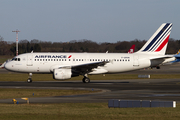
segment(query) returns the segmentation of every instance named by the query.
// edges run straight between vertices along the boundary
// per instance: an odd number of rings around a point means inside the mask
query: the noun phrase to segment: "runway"
[[[101,92],[92,94],[77,95],[63,96],[41,97],[42,98],[29,98],[31,104],[32,103],[89,103],[108,102],[108,100],[113,99],[139,100],[152,100],[175,101],[180,102],[180,79],[133,79],[131,80],[92,80],[91,83],[82,83],[81,80],[77,81],[61,81],[53,82],[55,81],[41,82],[37,82],[33,81],[32,83],[22,82],[0,82],[0,88],[26,88],[33,89],[31,88],[46,89],[66,89],[95,90],[101,90]],[[149,70],[141,70],[132,72],[132,73],[151,74],[163,74],[169,73],[176,74],[180,73],[179,67],[180,65],[179,64],[177,65],[163,66],[163,68],[158,71],[157,69]],[[12,99],[2,99],[1,98],[0,103],[12,103]],[[19,102],[20,103],[25,103],[26,101],[19,99],[21,98],[16,98]],[[0,73],[6,74],[7,71],[1,70]]]
[[[22,82],[0,82],[0,88],[29,88],[29,89],[33,88],[48,89],[77,89],[86,90],[84,89],[91,90],[101,90],[103,91],[98,93],[92,94],[77,95],[63,96],[57,96],[38,98],[29,98],[30,102],[33,103],[67,103],[72,102],[70,103],[95,102],[108,102],[109,99],[118,99],[149,100],[171,100],[180,101],[180,79],[167,79],[163,80],[153,79],[144,79],[138,80],[120,80],[92,81],[91,83],[87,84],[80,82],[76,82],[72,81],[68,82],[35,82],[28,84],[30,83]],[[0,103],[12,103],[12,99],[6,99],[4,100],[0,100]],[[21,103],[25,103],[25,101],[19,98],[16,99]]]

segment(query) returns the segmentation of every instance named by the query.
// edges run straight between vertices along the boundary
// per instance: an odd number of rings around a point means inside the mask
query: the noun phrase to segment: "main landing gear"
[[[27,82],[30,83],[32,82],[32,73],[29,73],[29,78],[28,76]]]
[[[83,80],[82,78],[83,83],[90,83],[90,79],[88,78],[87,74],[85,74]]]
[[[82,79],[83,83],[90,83],[90,79],[87,77],[85,77]]]

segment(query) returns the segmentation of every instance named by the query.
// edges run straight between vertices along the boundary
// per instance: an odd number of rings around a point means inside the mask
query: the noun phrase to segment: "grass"
[[[0,64],[4,63],[6,60],[11,59],[15,56],[2,55],[4,56],[1,55],[0,58]]]
[[[11,119],[12,120],[25,120],[23,119],[30,120],[41,120],[58,119],[65,120],[63,119],[70,120],[93,120],[91,119],[100,120],[120,120],[118,119],[125,120],[145,120],[143,119],[150,120],[167,120],[171,119],[172,120],[176,120],[180,119],[180,113],[179,115],[180,108],[178,104],[176,108],[108,108],[108,104],[106,103],[75,103],[77,104],[71,103],[62,103],[58,104],[17,104],[19,105],[13,104],[0,104],[0,119],[7,120]]]
[[[54,89],[24,89],[8,88],[0,88],[0,99],[17,98],[21,98],[25,97],[30,98],[37,97],[41,97],[56,96],[72,95],[81,94],[86,94],[98,92],[100,91],[82,90],[70,90]],[[34,92],[34,96],[33,94]]]
[[[63,119],[70,120],[90,120],[95,119],[102,120],[106,119],[107,120],[145,120],[143,119],[150,120],[180,120],[180,113],[179,115],[180,107],[178,103],[176,108],[108,108],[108,103],[61,103],[59,104],[17,104],[0,104],[0,119],[5,120],[25,120],[23,119],[30,120],[45,120],[58,119],[65,120]],[[12,98],[31,97],[57,96],[77,94],[84,94],[89,93],[96,92],[98,91],[94,91],[66,90],[60,90],[50,89],[52,90],[44,89],[24,89],[0,88],[0,99]],[[95,75],[89,76],[91,80],[104,80],[135,79],[139,79],[137,74],[109,74],[105,76],[99,75]],[[16,74],[9,72],[4,74],[0,74],[0,81],[26,81],[28,77],[28,74]],[[180,78],[180,74],[153,74],[150,79],[169,79],[167,78],[175,79]],[[52,74],[33,74],[33,81],[53,81]],[[0,56],[0,63],[2,63],[12,56]],[[84,77],[80,76],[69,79],[72,80],[80,80]],[[32,95],[34,92],[34,96]]]
[[[138,78],[138,74],[108,74],[104,76],[102,75],[89,75],[89,78],[92,80],[116,80],[133,79],[145,79],[143,78]],[[10,72],[8,73],[2,74],[1,72],[0,77],[0,81],[26,81],[28,77],[28,74],[19,74],[21,73],[16,74]],[[52,74],[33,74],[32,79],[34,81],[57,81],[55,80],[54,80]],[[180,74],[152,74],[150,79],[176,79],[180,78]],[[70,80],[70,81],[74,80],[78,80],[81,81],[83,77],[84,76],[77,76],[79,77],[74,77],[68,80]],[[66,81],[68,81],[67,79]]]

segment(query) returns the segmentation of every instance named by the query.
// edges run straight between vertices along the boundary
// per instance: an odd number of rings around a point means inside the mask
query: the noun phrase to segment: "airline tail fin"
[[[176,54],[176,55],[179,54],[180,54],[180,48],[179,50]]]
[[[151,37],[145,44],[138,52],[145,53],[151,53],[156,54],[163,55],[165,54],[168,42],[172,27],[172,23],[163,23]]]
[[[0,67],[0,68],[4,68],[6,63],[6,60]]]
[[[128,53],[134,53],[135,45],[133,44],[129,50]]]

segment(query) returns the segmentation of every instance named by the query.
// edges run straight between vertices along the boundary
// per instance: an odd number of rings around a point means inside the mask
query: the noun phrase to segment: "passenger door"
[[[139,61],[138,57],[139,58],[136,54],[135,56],[133,56],[134,61],[133,59],[133,65],[134,67],[138,67],[139,65],[138,59]]]
[[[27,55],[27,66],[33,66],[33,55]]]

